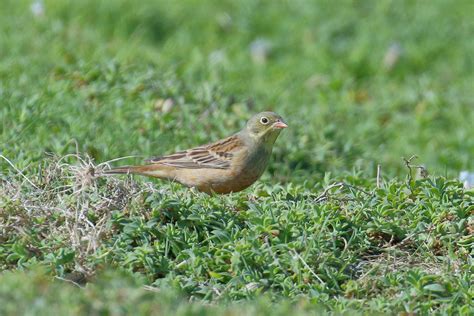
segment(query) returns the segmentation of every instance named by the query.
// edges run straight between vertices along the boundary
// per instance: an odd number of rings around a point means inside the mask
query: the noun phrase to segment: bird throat
[[[273,146],[280,133],[280,130],[275,130],[270,128],[260,133],[253,133],[246,130],[244,132],[244,138],[246,138],[253,142],[259,149],[269,154],[271,154]]]

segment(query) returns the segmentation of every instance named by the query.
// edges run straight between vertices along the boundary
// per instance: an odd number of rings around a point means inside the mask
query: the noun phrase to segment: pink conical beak
[[[278,121],[274,123],[273,126],[275,128],[281,129],[289,127],[288,126],[288,125],[282,121]]]

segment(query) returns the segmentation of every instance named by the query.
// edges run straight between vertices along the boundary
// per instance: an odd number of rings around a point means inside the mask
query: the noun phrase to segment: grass
[[[319,313],[354,314],[467,314],[473,313],[474,193],[455,180],[461,170],[474,170],[472,124],[474,119],[472,2],[348,1],[334,2],[196,1],[44,1],[42,14],[33,14],[30,1],[5,0],[0,3],[0,270],[0,314],[59,312],[77,314],[175,313],[180,314],[306,314]],[[240,129],[250,114],[271,108],[285,117],[290,126],[277,141],[270,166],[260,181],[246,191],[228,196],[209,196],[193,192],[175,184],[138,177],[96,177],[107,161],[120,157],[136,156],[113,164],[138,163],[141,159],[218,139]],[[431,175],[418,175],[416,166],[423,165]],[[377,165],[381,165],[381,175],[377,180]]]

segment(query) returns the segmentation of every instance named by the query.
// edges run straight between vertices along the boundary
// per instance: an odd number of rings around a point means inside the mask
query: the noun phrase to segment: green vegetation
[[[32,9],[30,1],[1,0],[0,4],[0,271],[0,314],[48,314],[52,309],[61,314],[105,314],[148,313],[218,315],[312,313],[368,314],[431,313],[468,315],[474,313],[474,193],[455,180],[460,170],[474,170],[474,40],[473,1],[257,1],[70,1],[48,0]],[[140,177],[95,177],[110,159],[134,155],[111,165],[139,162],[143,158],[219,139],[239,129],[251,114],[271,108],[286,118],[290,126],[277,141],[269,169],[258,183],[241,193],[224,196],[207,196],[171,183]],[[418,164],[423,164],[431,175],[418,175]],[[377,165],[381,165],[381,175],[377,180]],[[419,158],[403,161],[416,154]]]

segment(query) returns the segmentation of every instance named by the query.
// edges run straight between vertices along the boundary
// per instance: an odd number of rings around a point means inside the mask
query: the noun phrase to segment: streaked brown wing
[[[153,164],[160,164],[178,168],[197,169],[201,168],[220,169],[229,169],[231,166],[231,162],[235,152],[242,148],[242,142],[237,135],[234,135],[218,142],[175,153],[174,154],[148,159],[147,162]]]

